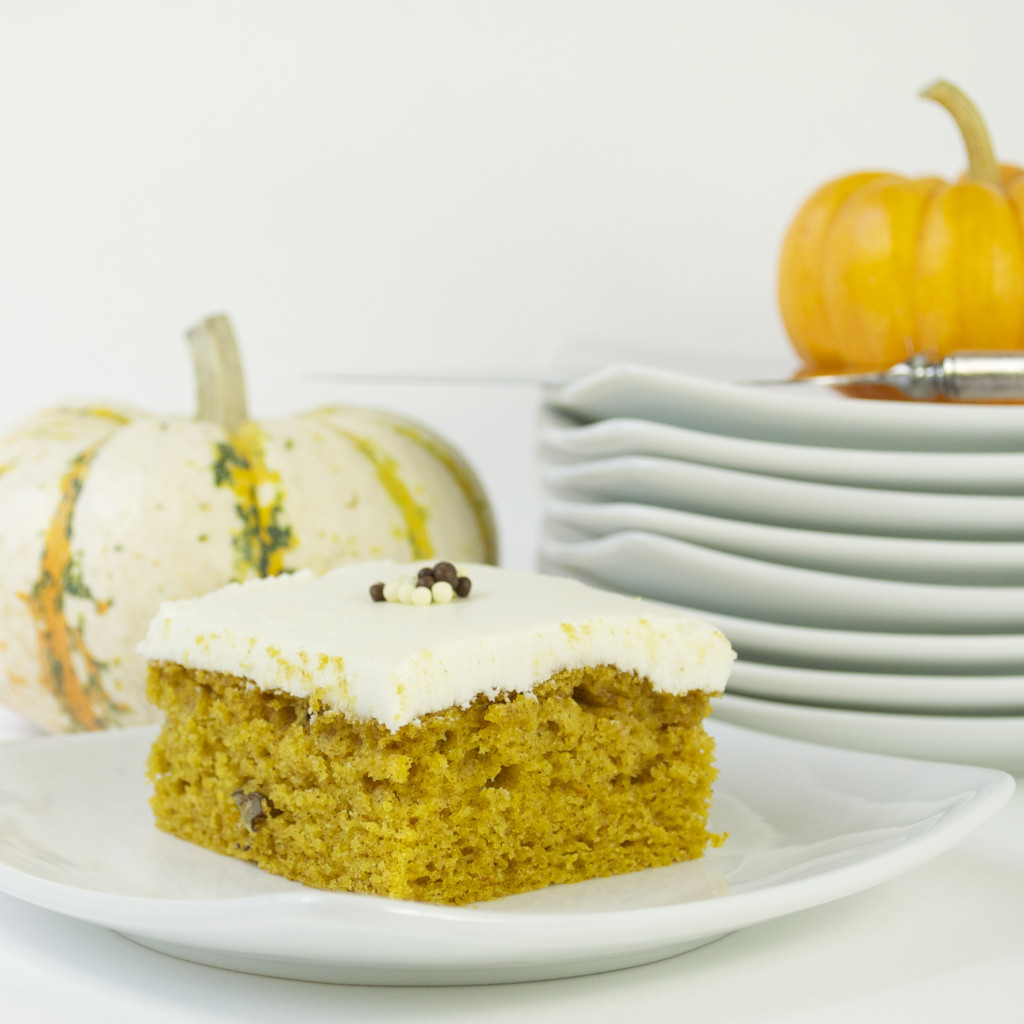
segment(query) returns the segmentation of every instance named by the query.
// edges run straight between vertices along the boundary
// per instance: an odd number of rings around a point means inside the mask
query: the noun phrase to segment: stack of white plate
[[[645,367],[610,366],[550,393],[544,406],[541,435],[546,507],[541,554],[542,568],[686,608],[718,624],[740,654],[728,690],[715,712],[722,718],[780,734],[853,748],[1024,771],[1024,406],[925,404],[854,399],[804,386],[775,388],[723,383]]]

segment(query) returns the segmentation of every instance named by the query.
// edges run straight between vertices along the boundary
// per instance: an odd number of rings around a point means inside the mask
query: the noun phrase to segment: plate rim
[[[722,719],[759,732],[767,732],[796,741],[808,742],[806,735],[793,730],[812,728],[826,735],[840,729],[843,737],[834,744],[853,750],[918,760],[925,759],[940,763],[956,762],[996,768],[1013,776],[1024,772],[1024,715],[970,714],[963,715],[838,708],[727,692],[717,710]],[[957,755],[944,748],[941,754],[935,745],[935,733],[946,739],[951,732],[962,746],[961,753]]]
[[[627,530],[586,540],[564,541],[548,536],[542,536],[539,546],[541,564],[548,572],[552,567],[572,570],[568,575],[595,575],[580,566],[581,559],[594,566],[592,559],[622,557],[622,548],[659,550],[660,555],[675,554],[694,562],[743,575],[749,584],[751,573],[758,577],[757,583],[767,586],[766,577],[777,586],[790,585],[794,593],[820,593],[822,587],[835,586],[848,591],[842,601],[858,606],[857,616],[865,616],[865,610],[884,598],[895,602],[926,598],[926,591],[933,591],[932,597],[969,603],[972,613],[977,611],[977,602],[980,596],[1003,611],[1003,601],[1015,598],[1024,604],[1024,586],[978,586],[919,583],[849,576],[839,573],[774,563],[640,530]],[[916,629],[918,633],[943,632],[958,611],[939,603],[926,612],[916,603],[913,611],[918,623],[929,623]],[[990,611],[975,616],[980,626],[989,620]],[[652,598],[663,603],[674,603],[669,597]],[[995,635],[1008,635],[1004,628],[990,631]],[[980,628],[975,631],[978,635],[988,635],[989,630]],[[727,613],[750,619],[750,614]],[[604,588],[610,585],[595,577]],[[839,611],[832,621],[838,621]]]
[[[950,468],[962,475],[960,486],[946,493],[989,494],[1024,494],[1024,479],[1015,490],[987,490],[1010,469],[1024,469],[1024,451],[925,451],[829,446],[718,433],[696,427],[643,419],[638,416],[614,416],[580,424],[550,404],[541,406],[537,433],[542,454],[553,454],[568,462],[585,462],[628,454],[677,459],[743,472],[760,472],[768,476],[801,481],[885,489],[896,472],[901,483],[896,489],[924,493],[947,491],[937,481],[950,479]],[[640,451],[611,444],[616,435],[625,435],[633,445],[643,444],[643,434],[652,435],[665,451]],[[711,446],[711,457],[699,457],[692,452]],[[862,469],[856,464],[870,461],[873,465]],[[913,486],[907,484],[909,471]],[[766,458],[770,469],[763,469]],[[749,463],[756,459],[757,469]]]
[[[759,487],[772,489],[780,499],[798,500],[802,497],[823,496],[840,502],[860,497],[864,502],[924,508],[938,503],[946,514],[975,513],[984,507],[1012,512],[1024,508],[1024,494],[994,494],[905,490],[796,479],[660,456],[627,453],[563,464],[546,463],[541,468],[541,479],[546,488],[584,494],[602,484],[606,477],[618,479],[625,477],[651,479],[668,478],[671,483],[691,485],[694,481],[742,488]],[[1023,530],[1017,539],[1024,538]]]
[[[583,374],[549,391],[545,402],[563,413],[591,422],[625,415],[608,411],[609,398],[624,392],[646,392],[648,413],[652,397],[670,397],[673,411],[693,406],[696,401],[715,403],[715,413],[738,413],[747,430],[754,430],[770,421],[776,428],[769,436],[776,440],[787,440],[782,434],[795,431],[801,444],[807,431],[814,430],[819,444],[824,444],[825,431],[838,438],[863,432],[878,440],[877,448],[885,448],[884,435],[896,430],[906,439],[910,430],[915,438],[914,451],[974,451],[992,449],[1010,452],[1018,448],[1017,439],[1024,424],[1024,409],[1014,405],[923,403],[861,399],[839,399],[824,390],[773,388],[703,377],[663,367],[621,360]],[[718,431],[729,436],[751,437],[750,433]],[[936,444],[937,427],[941,427],[944,441]],[[655,421],[691,425],[674,418]]]
[[[594,540],[618,533],[637,530],[775,564],[853,575],[843,568],[827,568],[792,560],[794,552],[811,550],[817,558],[830,556],[830,549],[838,549],[838,558],[832,565],[856,563],[858,546],[866,550],[870,565],[895,557],[898,573],[921,572],[920,566],[951,558],[957,572],[969,572],[979,554],[985,555],[984,568],[989,569],[989,560],[1001,565],[1009,555],[1020,561],[1021,581],[1024,585],[1024,540],[956,539],[844,533],[840,531],[721,517],[709,512],[687,510],[620,499],[606,500],[568,497],[549,493],[542,497],[542,531],[546,536],[554,529],[581,534],[580,540]],[[921,582],[901,575],[881,576],[874,570],[857,574],[869,579],[889,579],[905,582]],[[681,535],[685,529],[705,532],[701,539]],[[952,585],[1006,585],[962,583],[951,580]]]
[[[970,676],[910,673],[847,671],[761,662],[740,657],[735,664],[729,684],[730,694],[841,710],[904,714],[939,714],[958,717],[989,717],[1024,716],[1024,673]],[[984,684],[1000,688],[995,696],[988,696],[983,703],[967,703]],[[882,690],[896,690],[895,695],[888,693],[870,703],[860,696],[865,688],[873,686]],[[918,699],[936,688],[940,689],[943,699],[928,701]],[[796,677],[799,686],[787,690],[784,684],[786,675]],[[961,690],[967,694],[965,702],[955,700]],[[740,675],[753,677],[739,682]]]

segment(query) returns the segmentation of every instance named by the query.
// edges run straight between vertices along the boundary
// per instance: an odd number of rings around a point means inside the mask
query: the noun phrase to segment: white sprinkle
[[[406,604],[412,603],[413,592],[415,588],[411,582],[403,582],[399,588],[398,599],[401,603]]]
[[[441,580],[434,583],[431,589],[432,598],[435,603],[442,604],[446,604],[451,602],[455,595],[452,585],[446,581]]]
[[[417,586],[413,588],[411,599],[411,604],[419,606],[424,606],[430,604],[432,600],[432,596],[431,589],[424,586]]]

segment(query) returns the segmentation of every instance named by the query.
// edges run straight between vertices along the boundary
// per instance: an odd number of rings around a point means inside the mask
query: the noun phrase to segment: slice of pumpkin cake
[[[669,608],[590,588],[572,580],[475,565],[464,567],[356,563],[319,576],[306,572],[229,586],[204,597],[164,604],[140,649],[149,662],[148,693],[165,718],[148,763],[157,826],[179,837],[315,887],[458,904],[699,857],[715,837],[707,830],[714,774],[713,745],[703,726],[711,697],[723,690],[734,654],[719,631]]]

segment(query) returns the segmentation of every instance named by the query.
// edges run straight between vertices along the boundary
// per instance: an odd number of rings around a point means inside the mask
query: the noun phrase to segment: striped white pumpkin
[[[160,601],[198,595],[233,581],[308,567],[320,572],[344,562],[366,559],[496,561],[497,555],[492,514],[478,479],[456,451],[427,429],[397,416],[365,409],[327,408],[275,421],[247,421],[237,373],[233,382],[215,382],[213,389],[229,387],[228,416],[218,399],[196,419],[159,417],[122,407],[59,408],[36,415],[0,443],[0,702],[51,732],[140,724],[155,717],[145,698],[145,664],[134,651]],[[208,343],[234,343],[225,320],[218,317],[190,335],[201,375]],[[199,387],[201,408],[211,386],[204,376]]]

